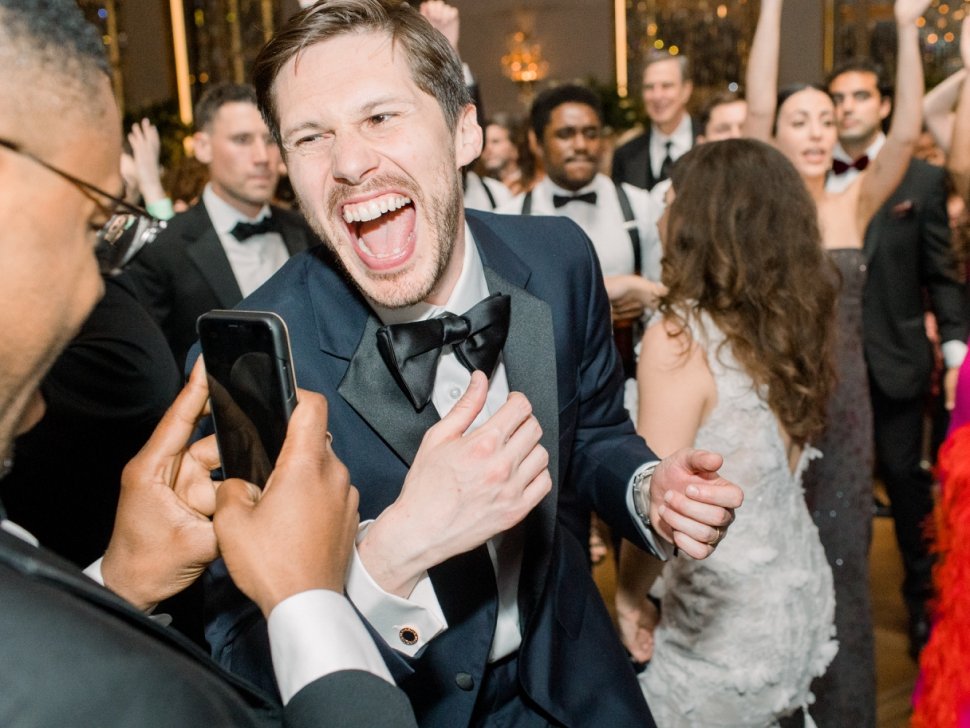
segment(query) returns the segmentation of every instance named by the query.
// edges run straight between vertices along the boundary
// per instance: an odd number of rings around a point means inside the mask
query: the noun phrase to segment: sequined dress
[[[831,258],[841,273],[842,283],[837,303],[836,358],[837,384],[829,403],[826,429],[817,446],[824,456],[812,462],[806,473],[805,486],[807,500],[833,572],[836,595],[836,623],[841,649],[826,674],[813,687],[817,700],[810,713],[820,728],[871,728],[876,725],[874,643],[869,590],[868,553],[871,539],[873,446],[872,415],[862,337],[862,298],[866,275],[865,257],[861,248],[830,249]]]
[[[778,718],[812,702],[809,686],[814,676],[822,674],[837,650],[833,624],[834,600],[831,571],[805,503],[801,482],[807,462],[818,452],[806,447],[793,473],[789,467],[786,448],[775,416],[726,345],[717,349],[724,337],[707,316],[690,324],[692,335],[704,346],[717,389],[717,404],[696,435],[695,446],[724,454],[723,475],[744,488],[745,500],[729,532],[712,556],[699,562],[685,556],[674,557],[663,569],[661,621],[656,630],[654,656],[639,680],[659,728],[765,727],[775,725]]]

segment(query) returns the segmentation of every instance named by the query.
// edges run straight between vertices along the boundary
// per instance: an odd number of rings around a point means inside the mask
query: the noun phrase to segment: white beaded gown
[[[793,473],[790,468],[778,421],[748,376],[736,362],[722,334],[706,314],[690,323],[691,334],[704,347],[717,389],[717,404],[696,435],[695,446],[723,454],[722,475],[743,488],[744,502],[723,541],[708,559],[697,561],[680,554],[665,566],[660,586],[662,608],[652,660],[639,678],[658,728],[750,728],[776,725],[777,719],[811,703],[810,682],[824,672],[837,650],[833,627],[834,601],[832,574],[803,496],[802,476],[810,458],[819,456],[818,451],[806,446]]]

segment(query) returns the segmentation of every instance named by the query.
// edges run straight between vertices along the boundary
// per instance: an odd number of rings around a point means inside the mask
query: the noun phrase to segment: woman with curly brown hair
[[[617,611],[625,644],[637,660],[651,660],[640,681],[658,726],[767,726],[811,703],[810,680],[821,674],[836,652],[832,574],[802,494],[801,476],[816,452],[809,443],[822,430],[833,377],[830,352],[837,275],[822,250],[815,206],[796,170],[780,152],[753,140],[731,140],[697,146],[675,165],[667,209],[659,224],[664,248],[662,282],[669,288],[644,336],[638,368],[639,406],[638,428],[659,455],[689,445],[724,452],[723,472],[745,489],[745,501],[730,532],[713,555],[704,562],[676,556],[663,569],[660,618],[646,595],[658,570],[655,561],[624,543],[621,559]]]

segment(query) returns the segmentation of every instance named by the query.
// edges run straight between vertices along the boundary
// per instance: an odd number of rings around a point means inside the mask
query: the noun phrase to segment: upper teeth
[[[370,221],[387,212],[397,210],[411,202],[410,198],[400,195],[392,194],[369,200],[362,203],[344,205],[342,212],[344,220],[348,223]]]

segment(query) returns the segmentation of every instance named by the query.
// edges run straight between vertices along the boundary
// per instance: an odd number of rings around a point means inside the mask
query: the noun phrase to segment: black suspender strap
[[[642,274],[642,255],[639,232],[636,219],[628,196],[619,183],[614,183],[618,199],[624,219],[624,226],[628,233],[633,250],[634,262],[634,273],[638,275]],[[532,191],[530,190],[524,195],[521,213],[523,215],[532,215]]]
[[[628,233],[633,248],[634,264],[634,273],[641,276],[642,270],[642,255],[639,232],[631,204],[627,194],[623,189],[621,183],[614,182],[618,199],[624,219],[624,226]]]
[[[485,178],[480,178],[482,186],[489,201],[492,211],[497,207],[497,203],[494,195],[485,181]]]

